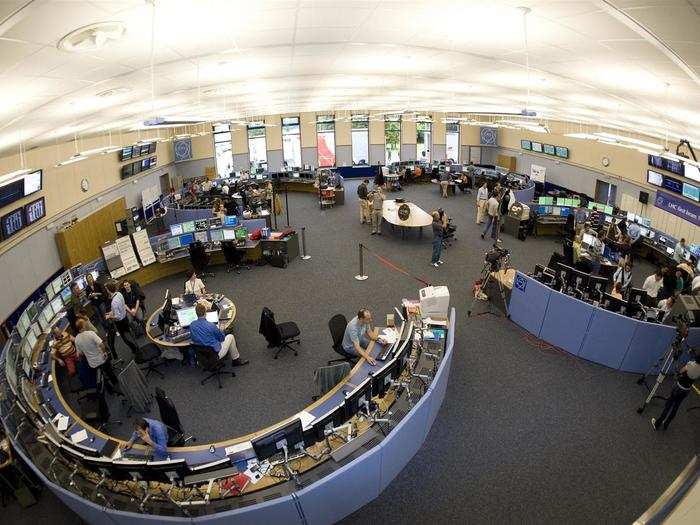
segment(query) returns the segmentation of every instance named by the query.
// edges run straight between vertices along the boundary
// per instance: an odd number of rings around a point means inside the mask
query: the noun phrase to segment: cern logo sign
[[[655,202],[656,205],[660,207],[663,206],[664,201],[663,197],[657,194]]]
[[[482,145],[495,146],[497,145],[497,129],[489,127],[480,127],[480,140]]]

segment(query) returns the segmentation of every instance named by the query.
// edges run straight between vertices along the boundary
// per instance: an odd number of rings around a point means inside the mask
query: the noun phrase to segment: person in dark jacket
[[[360,214],[361,224],[370,223],[370,210],[368,198],[368,188],[369,180],[365,178],[358,187],[357,192],[360,208]]]
[[[431,264],[436,268],[445,262],[440,259],[442,248],[442,241],[444,229],[444,226],[439,213],[436,211],[431,214],[433,219],[432,226],[433,236],[432,247],[433,247],[432,252]]]

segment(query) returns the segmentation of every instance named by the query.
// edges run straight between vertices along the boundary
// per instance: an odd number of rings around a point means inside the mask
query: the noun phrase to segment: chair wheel
[[[275,354],[274,359],[277,359],[279,357],[276,355]]]

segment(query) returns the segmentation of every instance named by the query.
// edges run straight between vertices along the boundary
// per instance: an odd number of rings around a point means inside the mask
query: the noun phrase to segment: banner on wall
[[[533,181],[538,182],[543,184],[545,183],[546,167],[540,166],[532,163],[530,168],[531,174],[530,176]]]
[[[685,201],[670,194],[661,191],[657,191],[654,203],[656,207],[683,219],[697,226],[700,226],[700,206]]]

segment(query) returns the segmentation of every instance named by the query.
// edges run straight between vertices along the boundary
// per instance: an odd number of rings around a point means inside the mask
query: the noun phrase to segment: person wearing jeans
[[[679,371],[677,380],[660,416],[657,418],[651,418],[651,424],[654,430],[662,429],[666,430],[675,416],[679,408],[683,401],[688,395],[696,379],[700,378],[700,365],[697,361],[698,357],[695,360],[691,360]]]
[[[249,360],[242,360],[239,353],[233,333],[226,335],[213,323],[206,320],[206,315],[207,309],[201,302],[196,304],[195,311],[197,315],[197,319],[190,324],[191,341],[195,344],[212,348],[217,354],[219,359],[223,358],[228,354],[231,360],[232,366],[242,366],[248,364]]]
[[[111,309],[105,315],[105,319],[112,320],[115,328],[122,338],[124,342],[131,350],[136,355],[138,347],[132,339],[132,334],[130,328],[125,301],[123,295],[117,291],[117,286],[114,281],[110,281],[105,287],[110,296],[110,301]],[[111,335],[110,347],[114,349],[114,331]]]
[[[371,224],[372,228],[371,235],[377,234],[381,235],[382,216],[384,196],[381,187],[377,186],[372,194],[370,198],[371,208]]]
[[[443,223],[440,218],[440,214],[436,211],[432,213],[433,220],[432,225],[433,235],[434,235],[432,243],[432,253],[431,264],[437,268],[444,262],[440,258],[442,249],[443,227]]]
[[[486,205],[487,215],[486,226],[481,236],[483,240],[490,227],[491,229],[491,236],[494,240],[498,238],[499,219],[499,207],[500,205],[495,192],[493,192]]]

